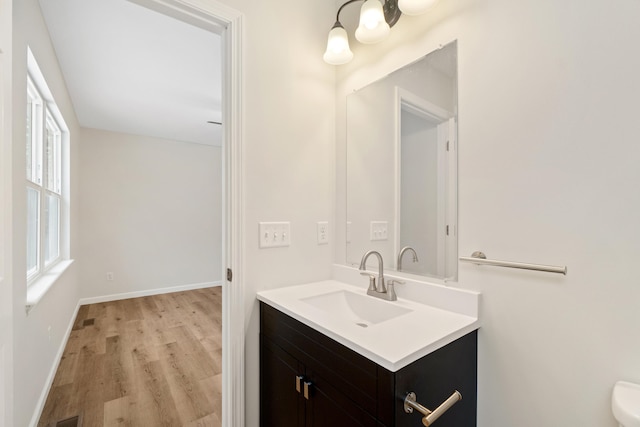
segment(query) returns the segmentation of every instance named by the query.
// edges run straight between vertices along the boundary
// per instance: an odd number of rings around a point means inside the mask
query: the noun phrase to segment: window
[[[27,231],[27,280],[31,282],[61,260],[61,245],[62,167],[62,155],[63,125],[54,115],[55,104],[43,98],[43,90],[37,86],[29,75],[27,81],[26,146],[26,167]]]

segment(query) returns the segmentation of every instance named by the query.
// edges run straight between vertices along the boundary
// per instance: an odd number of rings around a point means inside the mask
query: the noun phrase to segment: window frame
[[[27,285],[31,285],[60,262],[63,258],[62,241],[67,233],[63,216],[64,197],[63,192],[64,161],[62,154],[64,138],[69,136],[66,126],[57,111],[57,107],[52,99],[47,99],[48,88],[39,86],[37,81],[29,71],[27,75],[27,116],[25,149],[26,153],[26,191],[32,190],[37,192],[38,199],[33,217],[31,213],[31,207],[27,199],[27,261],[26,265]],[[35,254],[29,254],[29,249],[33,244],[35,238]],[[29,218],[35,218],[35,226],[30,223]],[[57,207],[54,215],[51,209],[53,205]],[[36,228],[35,235],[30,233],[31,228]],[[35,255],[35,263],[32,257]]]

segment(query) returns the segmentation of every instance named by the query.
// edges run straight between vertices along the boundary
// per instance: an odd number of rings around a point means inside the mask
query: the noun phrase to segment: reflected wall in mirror
[[[450,280],[457,280],[457,47],[453,42],[415,62],[395,71],[384,78],[357,91],[347,97],[347,236],[346,261],[348,265],[359,265],[362,255],[369,250],[376,250],[382,254],[385,261],[385,268],[422,276]]]

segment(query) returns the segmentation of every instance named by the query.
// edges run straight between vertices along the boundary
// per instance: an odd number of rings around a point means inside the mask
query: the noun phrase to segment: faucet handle
[[[404,283],[406,282],[398,280],[392,279],[387,281],[387,292],[388,296],[387,299],[391,301],[396,301],[397,299],[397,295],[395,291],[395,286],[393,285],[400,284],[406,284]]]
[[[368,290],[375,290],[376,288],[376,277],[375,275],[365,271],[362,271],[361,270],[360,275],[369,277],[369,286]]]

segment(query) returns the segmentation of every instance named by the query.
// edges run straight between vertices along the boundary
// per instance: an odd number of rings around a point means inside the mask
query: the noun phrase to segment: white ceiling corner
[[[219,35],[148,9],[126,0],[40,0],[41,7],[80,125],[84,127],[211,145],[221,145],[221,126],[207,124],[208,120],[221,121],[221,41]]]

